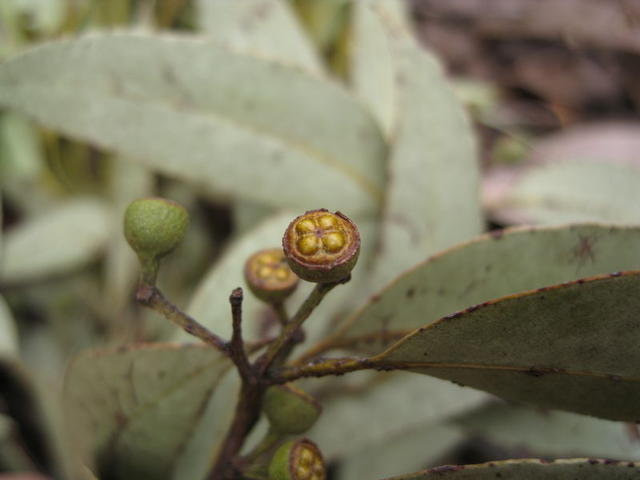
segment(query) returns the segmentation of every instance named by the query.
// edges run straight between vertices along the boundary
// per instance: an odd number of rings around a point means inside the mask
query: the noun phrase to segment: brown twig
[[[401,369],[401,367],[394,368],[385,366],[384,364],[373,359],[356,357],[343,357],[345,358],[325,359],[320,361],[297,366],[289,366],[280,368],[273,371],[269,378],[270,383],[281,384],[308,377],[320,377],[334,375],[341,375],[355,371],[371,369],[386,371],[396,369]]]
[[[235,288],[232,292],[229,298],[231,306],[233,331],[231,340],[229,344],[229,349],[232,360],[235,364],[241,377],[245,382],[250,381],[253,374],[244,348],[244,344],[242,336],[242,310],[243,292],[241,288]]]
[[[176,306],[164,297],[161,291],[154,286],[142,283],[139,287],[136,293],[136,300],[141,304],[161,314],[166,318],[181,327],[185,332],[198,338],[215,348],[229,357],[230,353],[227,343],[218,336],[209,330],[192,317],[182,311]]]
[[[267,351],[259,357],[244,375],[241,372],[242,384],[239,399],[230,428],[224,440],[216,461],[209,475],[209,480],[232,480],[240,477],[242,466],[236,463],[238,455],[246,437],[257,421],[260,415],[262,399],[266,388],[276,382],[270,382],[267,376],[267,370],[276,359],[284,359],[289,352],[299,328],[322,300],[326,294],[339,284],[347,282],[348,278],[340,282],[318,284],[303,303],[291,320],[287,322],[279,336],[269,344]],[[239,309],[233,307],[238,297],[233,292],[230,298],[234,315],[234,336],[237,341],[232,340],[232,344],[238,343],[240,337],[239,329],[240,319]],[[235,345],[232,349],[239,348]]]
[[[265,385],[253,382],[243,382],[235,412],[233,421],[220,450],[215,464],[209,475],[209,480],[234,480],[241,478],[238,467],[233,462],[240,451],[246,437],[258,420],[261,410],[260,408],[265,389]]]

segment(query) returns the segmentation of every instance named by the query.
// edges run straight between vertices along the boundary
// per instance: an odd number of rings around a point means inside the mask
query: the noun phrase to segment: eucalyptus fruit
[[[316,444],[307,439],[299,439],[283,443],[275,453],[269,465],[269,480],[326,480],[326,471],[322,455]]]
[[[157,197],[150,197],[136,200],[127,207],[124,217],[124,234],[127,241],[138,257],[142,266],[143,281],[154,285],[157,274],[160,259],[169,253],[181,242],[187,229],[189,221],[189,215],[185,208],[176,202],[168,199]]]
[[[293,293],[299,284],[299,279],[293,272],[287,263],[281,248],[272,248],[258,251],[247,259],[244,270],[244,275],[246,283],[254,295],[265,302],[272,303],[276,303],[281,302]]]
[[[310,396],[301,390],[290,385],[283,385],[270,387],[266,392],[263,401],[263,410],[268,419],[272,429],[281,434],[301,434],[306,432],[315,424],[321,413],[321,406]]]
[[[347,277],[356,264],[360,250],[360,236],[357,227],[350,219],[340,212],[332,213],[325,209],[319,209],[306,212],[293,220],[289,225],[283,237],[283,248],[291,269],[301,278],[310,282],[321,283],[339,282]]]

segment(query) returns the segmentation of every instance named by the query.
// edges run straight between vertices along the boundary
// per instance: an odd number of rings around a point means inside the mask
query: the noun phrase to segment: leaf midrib
[[[553,367],[534,365],[527,366],[471,363],[431,362],[389,361],[385,360],[383,354],[370,358],[373,368],[401,370],[426,369],[468,369],[494,371],[508,371],[538,376],[553,375],[578,376],[604,379],[617,382],[622,380],[632,382],[640,382],[640,377],[635,377],[610,373],[581,370],[573,370],[561,367]]]

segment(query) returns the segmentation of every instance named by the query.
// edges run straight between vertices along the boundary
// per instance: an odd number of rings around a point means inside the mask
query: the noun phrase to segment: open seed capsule
[[[283,246],[284,252],[291,268],[299,277],[305,280],[318,283],[337,282],[346,278],[356,264],[360,249],[360,237],[357,227],[353,222],[340,212],[332,213],[325,209],[320,209],[307,212],[292,221],[285,232],[283,239]]]
[[[278,248],[260,250],[247,259],[244,270],[245,280],[250,289],[254,295],[264,301],[271,303],[280,302],[287,298],[296,288],[300,280],[291,270],[284,256],[282,249]]]
[[[322,455],[316,444],[307,439],[297,439],[299,440],[289,441],[278,448],[271,461],[269,468],[269,480],[326,480],[326,471]]]

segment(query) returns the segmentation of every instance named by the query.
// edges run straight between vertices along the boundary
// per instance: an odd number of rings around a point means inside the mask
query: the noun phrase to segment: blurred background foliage
[[[635,1],[553,0],[417,0],[405,2],[407,19],[422,45],[441,59],[454,90],[470,116],[479,145],[477,159],[481,170],[480,197],[487,229],[512,225],[591,220],[633,223],[640,222],[640,124],[637,120],[640,107],[640,3]],[[264,239],[275,242],[288,213],[260,225],[278,207],[300,207],[296,204],[268,204],[249,194],[227,195],[193,183],[196,172],[184,178],[132,161],[92,142],[83,142],[36,124],[14,111],[0,109],[0,190],[2,194],[2,261],[0,265],[0,351],[18,354],[46,385],[56,390],[68,360],[86,347],[169,340],[175,335],[171,326],[131,301],[139,267],[121,236],[121,214],[130,200],[147,195],[160,195],[177,200],[190,210],[192,222],[188,238],[164,264],[160,284],[174,302],[205,314],[210,293],[202,279],[214,264],[213,279],[222,279],[230,269],[242,269],[237,260],[262,245]],[[231,0],[4,0],[0,1],[0,59],[7,59],[38,43],[72,37],[98,30],[170,31],[207,36],[239,52],[278,60],[294,59],[299,67],[323,79],[331,76],[367,96],[367,64],[353,51],[358,30],[356,2],[344,0],[239,1],[244,7],[230,6]],[[372,470],[380,476],[449,461],[459,463],[520,456],[578,454],[640,459],[640,435],[635,427],[562,413],[540,412],[484,402],[484,397],[462,399],[452,411],[418,414],[418,422],[431,425],[428,437],[414,425],[402,429],[403,436],[392,450],[375,444],[375,436],[390,435],[391,427],[354,446],[355,454],[335,471],[344,478],[365,478]],[[384,99],[369,105],[387,140],[397,134]],[[0,453],[6,444],[20,452],[22,441],[14,441],[10,417],[0,415]],[[30,465],[27,457],[0,454],[0,467],[18,471]],[[274,320],[254,306],[259,323],[253,326],[257,335],[266,333]],[[376,230],[379,210],[362,215],[363,229]],[[425,246],[420,259],[455,242],[445,239]],[[473,224],[454,241],[467,239],[484,227]],[[347,386],[355,392],[369,381],[364,375]],[[329,445],[328,458],[338,458],[342,444]],[[369,451],[364,463],[358,449]],[[354,406],[343,405],[347,418]],[[286,191],[287,173],[279,180]],[[246,237],[259,224],[262,231]],[[416,262],[412,259],[391,274]],[[433,415],[447,418],[434,424]],[[379,84],[372,93],[386,92]]]

